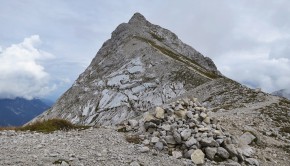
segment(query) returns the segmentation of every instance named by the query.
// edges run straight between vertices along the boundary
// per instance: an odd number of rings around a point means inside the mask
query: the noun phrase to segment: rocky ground
[[[288,166],[290,157],[290,139],[289,126],[290,104],[289,100],[269,95],[259,92],[254,92],[260,95],[259,101],[249,102],[244,102],[240,108],[238,103],[233,102],[233,109],[206,109],[203,104],[199,103],[196,98],[181,98],[170,103],[163,105],[140,116],[124,122],[124,125],[113,127],[96,127],[84,130],[60,131],[48,134],[31,132],[0,131],[0,165],[52,165],[56,164],[67,165],[130,165],[134,166],[169,165],[211,165],[234,166],[254,165],[269,166],[275,165],[280,166]]]
[[[57,164],[66,165],[79,166],[83,165],[86,166],[90,165],[99,166],[113,166],[118,165],[129,166],[127,165],[135,166],[142,165],[146,166],[153,165],[184,165],[185,160],[174,159],[173,157],[146,149],[140,149],[140,145],[126,142],[124,133],[117,132],[113,129],[107,128],[90,128],[90,129],[79,131],[72,131],[66,132],[60,131],[49,134],[26,132],[4,131],[0,131],[0,165],[4,165],[35,166],[33,165],[44,166]]]
[[[267,166],[277,165],[284,166],[289,165],[290,155],[290,134],[288,130],[282,130],[285,129],[289,129],[290,123],[289,112],[290,114],[290,106],[289,101],[281,98],[269,95],[265,97],[264,101],[244,104],[244,107],[230,110],[221,109],[216,112],[212,112],[211,116],[213,116],[219,119],[221,125],[228,131],[232,134],[237,135],[241,134],[246,131],[253,133],[257,138],[257,142],[253,146],[255,147],[256,151],[255,157],[260,161],[260,165]]]
[[[244,104],[245,107],[230,110],[220,109],[215,112],[206,109],[197,103],[189,100],[187,104],[180,100],[170,105],[159,107],[154,111],[146,114],[136,119],[130,120],[126,122],[125,130],[130,132],[116,132],[120,128],[106,127],[92,128],[84,130],[62,131],[46,134],[42,133],[30,132],[0,131],[0,165],[55,165],[59,164],[64,165],[117,165],[147,166],[156,165],[195,165],[195,163],[203,163],[203,165],[221,165],[226,166],[253,165],[270,166],[274,165],[283,166],[287,166],[290,158],[289,133],[281,128],[286,128],[290,125],[287,118],[289,111],[289,104],[287,100],[272,96],[266,96],[262,102],[248,103]],[[251,138],[249,142],[245,145],[249,151],[243,149],[240,145],[241,140],[247,141]],[[187,152],[191,154],[187,157]]]

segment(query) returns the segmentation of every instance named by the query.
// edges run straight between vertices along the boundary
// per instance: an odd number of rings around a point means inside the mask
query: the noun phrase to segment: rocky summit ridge
[[[290,100],[271,95],[263,92],[259,89],[251,89],[236,82],[224,76],[219,72],[211,59],[204,56],[191,47],[185,44],[173,33],[157,25],[152,24],[137,12],[128,22],[120,24],[112,33],[111,39],[105,42],[87,69],[80,75],[71,88],[58,99],[55,105],[32,121],[54,118],[62,118],[77,124],[96,126],[112,126],[138,140],[139,145],[135,145],[140,153],[154,153],[165,152],[175,158],[181,158],[185,165],[203,164],[212,165],[287,165],[290,158]],[[138,163],[144,165],[143,161]]]

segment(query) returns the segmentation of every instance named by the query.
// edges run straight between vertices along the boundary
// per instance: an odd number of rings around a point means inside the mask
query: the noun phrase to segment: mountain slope
[[[20,126],[26,123],[49,108],[49,107],[40,100],[38,99],[28,100],[21,98],[18,98],[14,99],[0,99],[0,114],[1,112],[0,121],[0,126]]]
[[[129,22],[120,24],[112,34],[112,38],[105,42],[87,69],[79,77],[71,88],[59,99],[54,107],[38,117],[40,119],[59,117],[70,120],[74,123],[91,125],[98,124],[112,125],[117,124],[128,118],[137,116],[141,114],[154,106],[164,104],[169,100],[178,96],[200,85],[212,80],[223,77],[217,69],[212,60],[202,55],[191,47],[179,40],[177,36],[168,30],[156,25],[150,23],[140,14],[136,12]]]

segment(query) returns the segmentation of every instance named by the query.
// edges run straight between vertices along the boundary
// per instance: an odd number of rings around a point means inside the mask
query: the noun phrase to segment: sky
[[[0,0],[0,98],[6,98],[23,97],[28,99],[37,98],[46,98],[55,100],[67,90],[90,63],[104,42],[111,37],[111,33],[120,23],[127,22],[135,12],[139,12],[145,16],[147,20],[172,31],[183,41],[214,61],[219,70],[226,76],[252,88],[262,88],[263,91],[268,92],[290,87],[290,0],[218,0],[183,0],[179,1],[173,0],[108,0],[104,1],[96,0]]]

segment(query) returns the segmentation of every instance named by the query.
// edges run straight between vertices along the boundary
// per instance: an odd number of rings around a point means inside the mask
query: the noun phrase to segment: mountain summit
[[[68,91],[58,99],[57,103],[50,109],[36,119],[44,119],[58,117],[70,120],[74,123],[92,125],[97,124],[114,125],[119,123],[128,118],[137,116],[151,108],[166,103],[171,99],[181,95],[194,88],[200,85],[215,79],[223,77],[220,73],[211,59],[203,55],[191,47],[185,44],[172,32],[157,25],[151,24],[144,16],[139,13],[135,13],[128,23],[121,23],[112,33],[111,39],[105,42],[89,66],[79,77]]]

